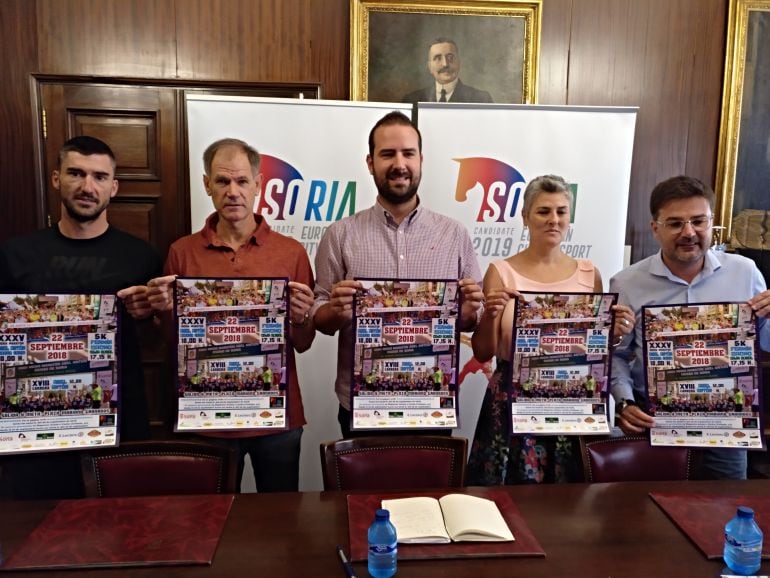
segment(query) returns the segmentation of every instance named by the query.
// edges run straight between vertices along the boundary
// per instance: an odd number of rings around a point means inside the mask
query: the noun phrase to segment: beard
[[[106,209],[109,202],[109,200],[100,204],[97,197],[97,203],[90,208],[84,209],[76,204],[76,199],[62,198],[62,203],[69,217],[78,222],[84,223],[96,220]]]
[[[399,205],[409,202],[417,193],[421,178],[419,173],[415,176],[411,171],[405,170],[391,170],[386,174],[384,178],[376,177],[375,181],[378,192],[388,203],[395,205]],[[410,180],[409,185],[406,189],[400,191],[390,186],[388,182],[388,178],[394,178],[400,176],[408,176]]]

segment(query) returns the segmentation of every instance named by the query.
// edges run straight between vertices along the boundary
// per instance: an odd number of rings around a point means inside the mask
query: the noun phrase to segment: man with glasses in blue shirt
[[[654,418],[645,412],[646,388],[642,350],[643,343],[641,313],[641,306],[689,303],[727,302],[748,302],[759,318],[760,347],[766,351],[770,350],[770,326],[766,318],[770,313],[770,295],[764,279],[753,261],[741,256],[711,249],[714,193],[707,185],[692,177],[678,176],[659,183],[652,192],[650,202],[652,232],[660,246],[660,251],[620,272],[610,280],[610,291],[619,293],[619,302],[631,306],[637,314],[636,329],[624,339],[613,355],[611,391],[616,403],[616,424],[627,434],[638,434],[654,426]],[[703,450],[703,472],[705,477],[717,479],[746,479],[746,450],[716,448]]]

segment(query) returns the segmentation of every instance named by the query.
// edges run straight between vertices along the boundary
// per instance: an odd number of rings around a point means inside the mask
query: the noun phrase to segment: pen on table
[[[344,569],[348,578],[356,578],[355,572],[350,562],[346,556],[341,546],[337,544],[337,552],[342,563]]]

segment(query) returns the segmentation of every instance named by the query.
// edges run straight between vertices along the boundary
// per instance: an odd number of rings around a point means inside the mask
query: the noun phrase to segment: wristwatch
[[[617,403],[615,407],[615,411],[616,415],[622,415],[623,411],[629,406],[637,406],[638,404],[632,399],[623,399]]]

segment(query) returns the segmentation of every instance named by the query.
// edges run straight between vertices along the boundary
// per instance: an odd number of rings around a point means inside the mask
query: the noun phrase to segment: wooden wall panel
[[[350,65],[349,48],[350,27],[349,0],[324,0],[323,2],[315,1],[311,3],[312,14],[311,23],[311,44],[312,52],[311,69],[322,84],[322,97],[326,99],[347,100],[350,96]]]
[[[570,30],[574,0],[544,0],[542,7],[540,59],[538,74],[538,103],[545,104],[564,105],[567,101],[567,89],[570,42]]]
[[[648,202],[650,190],[660,180],[690,171],[691,175],[708,180],[713,179],[713,170],[700,175],[692,171],[714,167],[716,160],[716,132],[693,147],[689,142],[695,125],[710,131],[719,131],[707,119],[716,119],[719,112],[721,79],[713,73],[714,61],[722,62],[724,41],[720,42],[721,48],[699,54],[705,39],[724,38],[723,16],[726,3],[722,0],[646,0],[574,0],[569,62],[568,105],[628,105],[639,106],[630,191],[627,242],[633,246],[633,262],[654,252],[658,247],[650,232]],[[698,159],[687,159],[691,155],[698,155]],[[699,103],[696,111],[693,107],[694,102]]]
[[[311,0],[180,0],[177,4],[178,75],[182,78],[274,82],[309,81],[318,80],[316,71],[311,70]]]
[[[1,142],[0,186],[10,192],[11,212],[0,215],[0,237],[35,228],[40,222],[35,212],[33,180],[19,176],[34,170],[28,81],[31,73],[249,82],[318,82],[325,98],[346,99],[349,95],[349,0],[35,0],[4,0],[0,5],[4,34],[0,39],[1,52],[20,56],[7,62],[3,72],[7,80],[0,85],[0,114],[6,137]],[[727,5],[726,0],[543,0],[539,86],[539,102],[550,104],[640,105],[631,188],[628,241],[634,245],[634,261],[651,253],[656,247],[649,233],[647,203],[650,188],[664,177],[684,172],[712,181],[715,169]]]
[[[696,23],[693,51],[692,81],[693,89],[690,94],[688,137],[687,141],[686,174],[700,175],[713,186],[716,178],[716,157],[717,153],[725,55],[725,41],[727,33],[727,17],[728,7],[726,2],[711,0],[709,9],[702,11],[701,16]],[[713,40],[720,39],[720,43]]]
[[[175,0],[37,0],[39,26],[38,30],[40,71],[53,74],[68,74],[110,76],[171,77],[176,76]]]
[[[4,55],[0,76],[0,194],[2,201],[0,215],[0,240],[35,229],[42,224],[42,216],[38,215],[36,207],[34,150],[30,93],[29,71],[35,68],[37,55],[35,4],[26,0],[5,0],[0,3],[0,54]]]

